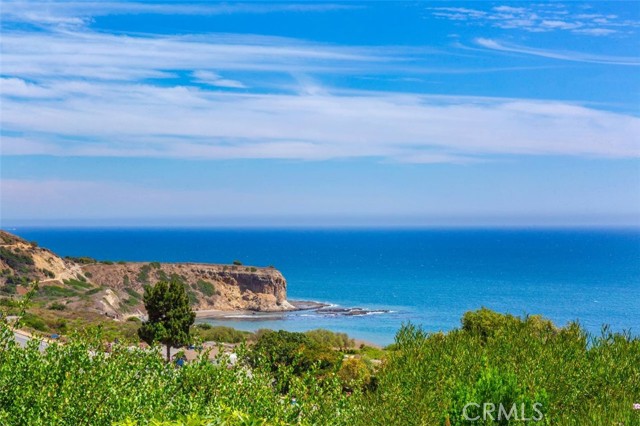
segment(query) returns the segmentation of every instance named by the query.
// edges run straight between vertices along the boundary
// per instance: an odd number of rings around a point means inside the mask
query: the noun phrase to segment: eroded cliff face
[[[232,310],[281,311],[295,309],[286,299],[287,283],[282,274],[274,268],[259,268],[250,266],[185,263],[100,262],[90,258],[62,258],[52,252],[4,231],[0,231],[0,296],[10,296],[25,293],[30,282],[39,281],[39,289],[36,298],[45,302],[63,302],[69,309],[94,311],[116,318],[145,314],[142,298],[145,285],[154,284],[158,281],[175,279],[183,283],[194,309],[203,310]]]
[[[83,271],[93,283],[126,293],[132,298],[137,298],[135,292],[142,295],[144,285],[154,283],[160,280],[176,279],[184,283],[194,309],[277,311],[293,309],[286,299],[286,280],[280,272],[273,268],[261,268],[233,265],[178,263],[146,263],[89,264],[81,266]]]

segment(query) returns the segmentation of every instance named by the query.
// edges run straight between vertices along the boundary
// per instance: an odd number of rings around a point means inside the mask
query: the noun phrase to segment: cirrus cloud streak
[[[640,118],[554,101],[538,101],[359,92],[309,94],[243,94],[181,86],[159,87],[151,85],[96,82],[82,89],[83,96],[76,96],[74,85],[66,82],[40,86],[15,79],[4,79],[2,128],[12,134],[4,138],[2,150],[5,155],[118,156],[182,158],[278,158],[320,160],[333,158],[378,157],[410,162],[464,162],[502,155],[556,155],[618,157],[637,157],[639,153]]]

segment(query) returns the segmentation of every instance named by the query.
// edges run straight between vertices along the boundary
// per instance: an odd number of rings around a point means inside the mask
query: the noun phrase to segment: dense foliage
[[[153,286],[145,286],[143,299],[148,315],[148,320],[142,324],[138,333],[141,339],[150,344],[160,342],[166,346],[167,360],[169,359],[171,346],[176,347],[182,346],[190,343],[190,329],[195,319],[195,314],[191,308],[185,286],[179,280],[173,279],[169,282],[160,281]]]
[[[520,422],[466,422],[459,419],[465,404],[470,402],[502,404],[509,409],[514,401],[527,406],[525,412],[530,413],[530,403],[543,403],[544,417],[542,421],[528,423],[562,425],[640,425],[640,410],[632,410],[640,397],[640,338],[624,334],[613,334],[605,328],[601,336],[590,338],[576,323],[557,329],[550,322],[533,315],[523,319],[482,309],[465,315],[462,329],[446,333],[429,334],[411,325],[401,328],[396,337],[396,350],[391,352],[387,364],[379,376],[377,391],[366,395],[365,416],[371,425],[408,424],[448,425],[485,424],[524,424]]]
[[[66,343],[51,343],[42,351],[34,339],[26,348],[19,347],[8,324],[0,322],[0,425],[50,426],[65,425],[177,426],[182,425],[498,425],[528,424],[513,419],[499,422],[481,418],[473,423],[461,416],[467,403],[505,405],[509,411],[514,403],[530,417],[537,402],[543,419],[529,424],[550,425],[640,425],[640,410],[632,410],[640,395],[640,339],[606,330],[598,337],[590,339],[576,323],[560,329],[540,317],[519,318],[483,310],[465,314],[462,329],[432,335],[410,324],[403,327],[375,369],[365,354],[382,352],[350,349],[345,356],[301,333],[262,332],[253,346],[239,345],[235,350],[238,362],[232,363],[224,353],[211,363],[206,354],[180,368],[163,360],[158,348],[142,349],[122,343],[105,350],[104,336],[97,332],[68,336]],[[322,356],[332,353],[332,362],[322,365]],[[480,416],[476,405],[467,411],[472,416]]]
[[[235,329],[231,327],[221,326],[213,326],[207,323],[198,323],[193,328],[191,334],[200,341],[208,341],[228,343],[240,343],[248,340],[254,337],[252,333]]]

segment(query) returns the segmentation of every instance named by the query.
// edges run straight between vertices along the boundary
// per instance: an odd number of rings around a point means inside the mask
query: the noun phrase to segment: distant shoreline
[[[296,300],[289,300],[287,301],[296,308],[285,311],[260,311],[238,310],[196,310],[196,319],[226,320],[231,320],[236,319],[240,316],[246,317],[255,317],[255,320],[267,319],[272,315],[284,315],[289,312],[306,311],[318,311],[322,309],[327,308],[331,310],[334,305],[327,303],[314,301]],[[350,338],[353,339],[355,347],[359,347],[362,345],[377,348],[382,348],[385,346],[366,339],[362,339],[355,336],[349,335]],[[343,309],[337,308],[341,311],[349,311],[352,309]]]
[[[322,308],[331,306],[330,304],[321,302],[296,300],[288,300],[289,303],[294,306],[294,309],[283,311],[263,311],[241,310],[217,310],[213,309],[203,310],[196,310],[196,318],[222,319],[226,319],[230,316],[245,315],[254,315],[258,316],[268,314],[282,314],[288,312],[311,310],[317,310]]]

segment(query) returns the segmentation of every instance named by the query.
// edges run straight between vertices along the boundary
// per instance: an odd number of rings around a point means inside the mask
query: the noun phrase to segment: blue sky
[[[1,164],[1,227],[32,225],[314,226],[547,225],[638,225],[640,221],[640,2],[442,2],[226,3],[204,2],[38,2],[6,0],[2,5]]]

